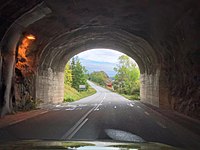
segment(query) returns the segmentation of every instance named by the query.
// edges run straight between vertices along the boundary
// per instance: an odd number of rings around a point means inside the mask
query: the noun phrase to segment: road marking
[[[67,108],[64,110],[74,110],[76,108]]]
[[[27,119],[22,119],[20,120],[19,120],[9,123],[9,125],[13,125],[23,121]]]
[[[57,105],[54,107],[59,108],[66,107],[62,105],[61,105]]]
[[[82,107],[84,107],[88,105],[86,104],[80,104],[77,106]]]
[[[73,132],[69,135],[67,139],[71,139],[80,129],[88,120],[88,118],[86,118]]]
[[[163,128],[165,128],[167,127],[160,122],[158,120],[156,123]]]
[[[137,108],[142,108],[139,106],[137,106]]]
[[[67,107],[77,107],[77,105],[69,105],[71,104],[67,105]]]
[[[100,103],[95,107],[94,111],[99,110],[99,106],[102,105],[103,101],[103,98]]]
[[[100,103],[96,106],[95,106],[86,113],[75,125],[64,134],[61,138],[63,140],[67,139],[71,139],[81,128],[88,120],[88,118],[86,118],[92,111],[96,111],[99,110],[99,106],[102,105],[103,101],[106,97],[106,92],[103,98]]]
[[[106,92],[103,98],[104,100],[106,97]]]
[[[94,111],[95,111],[99,110],[99,106],[101,105],[97,105],[97,107],[95,107]]]
[[[134,105],[135,104],[129,103],[127,103],[128,106],[133,107]]]
[[[57,108],[53,109],[55,111],[61,110]]]
[[[144,113],[149,116],[150,114],[149,113],[145,111]]]
[[[72,138],[73,136],[70,135],[73,134],[74,136],[75,132],[74,134],[75,131],[78,132],[77,128],[80,129],[84,124],[86,121],[85,122],[86,117],[97,107],[94,107],[91,109],[82,117],[81,118],[77,123],[64,134],[61,138],[63,140]],[[79,127],[80,125],[81,127]]]
[[[134,105],[130,103],[130,106],[133,107]]]

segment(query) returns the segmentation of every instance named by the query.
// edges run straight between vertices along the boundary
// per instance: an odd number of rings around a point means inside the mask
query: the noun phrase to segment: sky
[[[117,66],[119,56],[124,55],[123,53],[114,50],[106,49],[91,49],[93,50],[88,50],[78,54],[79,55],[75,55],[78,56],[82,65],[86,67],[86,68],[89,72],[90,73],[94,71],[104,71],[110,76],[108,77],[112,77],[117,73],[112,69]]]

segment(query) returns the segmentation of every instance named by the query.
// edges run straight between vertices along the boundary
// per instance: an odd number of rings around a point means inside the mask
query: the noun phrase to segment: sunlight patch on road
[[[27,119],[22,119],[20,120],[19,120],[9,123],[9,125],[13,125],[23,121]]]
[[[89,106],[86,104],[78,104],[80,105],[76,105],[82,107]]]
[[[137,106],[137,108],[142,108],[139,106]]]
[[[106,97],[106,92],[103,98],[104,100]]]
[[[165,128],[166,128],[166,126],[160,122],[158,120],[157,123],[160,127]]]
[[[127,105],[131,107],[135,106],[134,105],[133,103],[128,103]]]
[[[66,108],[65,110],[74,110],[76,108],[74,107],[70,108]]]
[[[145,111],[144,113],[149,116],[150,114],[149,113]]]
[[[81,105],[67,105],[67,107],[76,107]]]
[[[57,107],[61,107],[61,108],[66,106],[62,105],[59,104],[59,105],[54,106],[57,108]]]

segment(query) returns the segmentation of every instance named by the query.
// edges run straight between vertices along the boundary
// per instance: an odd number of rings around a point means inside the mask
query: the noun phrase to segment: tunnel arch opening
[[[140,69],[141,77],[141,86],[140,93],[142,101],[149,103],[155,106],[159,107],[159,79],[160,71],[159,58],[156,53],[156,52],[148,42],[144,39],[135,35],[129,33],[122,29],[112,28],[108,26],[94,26],[90,27],[87,27],[74,30],[62,34],[49,41],[49,43],[38,53],[39,61],[38,73],[36,85],[36,89],[44,89],[36,91],[36,97],[45,101],[50,102],[62,102],[64,93],[63,92],[63,84],[62,86],[64,75],[63,77],[64,68],[69,59],[81,52],[91,49],[102,48],[110,49],[114,49],[120,52],[124,53],[135,60],[138,65]],[[49,100],[45,100],[45,96]],[[54,92],[51,91],[54,89]]]
[[[139,100],[140,90],[140,70],[138,64],[130,57],[124,53],[111,49],[99,48],[97,49],[89,49],[74,55],[67,63],[64,72],[65,72],[64,81],[64,101],[72,101],[74,93],[71,92],[74,88],[76,92],[80,92],[78,95],[83,91],[87,94],[92,90],[87,88],[91,85],[86,82],[88,80],[113,91],[123,94],[130,98],[134,98],[134,100]],[[72,68],[76,67],[77,62],[80,69],[78,76]],[[81,85],[86,88],[81,90],[79,87]],[[82,78],[78,81],[78,77],[80,77],[80,74],[82,74]],[[75,84],[79,83],[79,86],[75,85]],[[72,63],[73,60],[73,65]]]

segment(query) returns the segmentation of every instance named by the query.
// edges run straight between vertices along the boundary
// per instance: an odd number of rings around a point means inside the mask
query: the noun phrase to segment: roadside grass
[[[122,94],[118,93],[121,95],[130,100],[140,100],[140,97],[138,93],[134,94],[135,95],[130,95]]]
[[[96,93],[96,90],[90,86],[89,86],[88,90],[84,91],[81,91],[79,92],[75,89],[68,85],[65,85],[64,94],[64,102],[71,102],[76,101],[88,96],[92,95]]]

